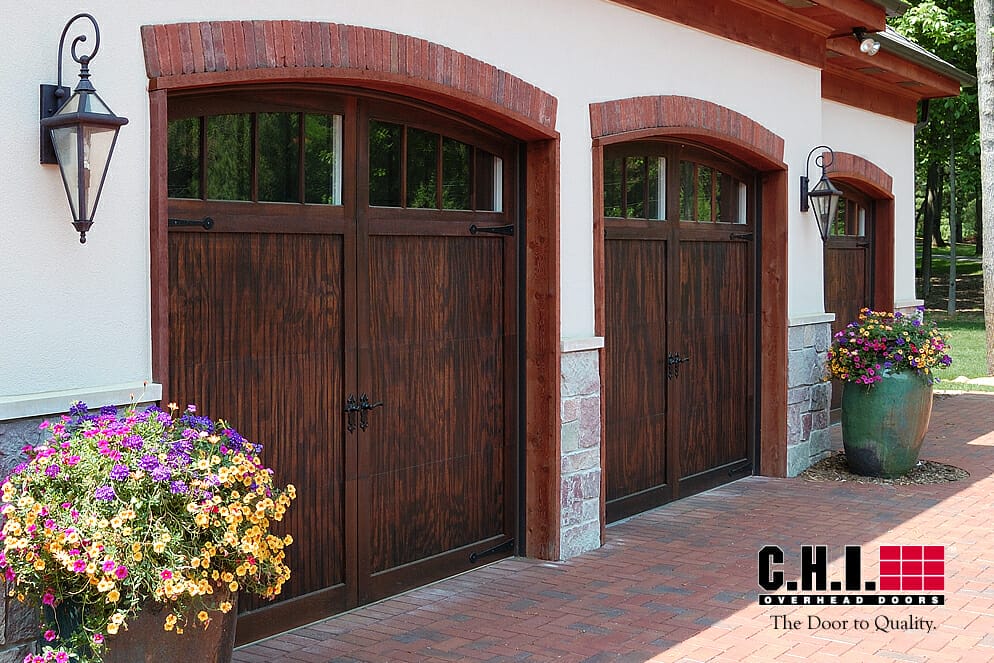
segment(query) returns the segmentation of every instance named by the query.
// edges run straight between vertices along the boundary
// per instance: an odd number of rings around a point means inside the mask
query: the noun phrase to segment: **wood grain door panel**
[[[299,497],[283,522],[274,525],[274,531],[292,533],[296,542],[288,550],[287,562],[294,573],[283,589],[282,600],[291,600],[317,592],[325,592],[316,602],[344,605],[345,553],[346,548],[343,419],[336,397],[344,388],[344,324],[343,237],[330,235],[195,233],[176,232],[169,234],[170,276],[170,397],[181,403],[197,403],[200,414],[232,422],[247,439],[264,445],[263,462],[279,470],[278,480],[296,485]],[[250,613],[267,604],[249,597],[240,601],[240,610]],[[252,617],[246,617],[239,629],[243,633],[253,630]]]
[[[679,342],[671,351],[688,358],[672,381],[679,407],[674,434],[681,440],[680,467],[681,493],[692,492],[689,486],[695,483],[698,491],[705,484],[727,481],[729,469],[750,459],[750,424],[753,405],[752,364],[753,310],[752,283],[749,277],[752,246],[749,242],[712,239],[708,241],[682,241],[680,247],[679,323]]]
[[[863,238],[830,238],[825,251],[825,310],[836,315],[831,327],[833,335],[858,318],[861,309],[871,305],[871,287],[870,264],[871,248]],[[833,380],[831,409],[841,408],[842,380]]]
[[[505,492],[505,457],[510,447],[504,396],[509,367],[504,364],[508,314],[504,307],[505,251],[511,240],[470,236],[467,229],[463,237],[379,235],[369,237],[369,324],[360,365],[373,397],[386,405],[370,413],[370,428],[359,437],[360,479],[365,485],[359,522],[369,522],[370,534],[361,544],[362,575],[379,576],[363,595],[368,601],[405,583],[385,576],[399,570],[402,577],[411,573],[410,565],[461,549],[467,550],[442,567],[445,574],[471,567],[468,547],[510,535]]]
[[[610,470],[607,474],[607,508],[610,519],[615,520],[643,510],[646,504],[659,503],[672,499],[672,483],[667,456],[666,420],[667,414],[666,349],[667,321],[667,241],[623,238],[605,240],[605,276],[606,284],[605,311],[608,350],[604,375],[606,456],[605,464]]]

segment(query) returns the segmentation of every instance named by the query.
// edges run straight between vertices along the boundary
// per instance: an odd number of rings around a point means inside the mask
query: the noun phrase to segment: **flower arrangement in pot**
[[[828,355],[828,370],[830,377],[844,381],[841,419],[845,452],[850,469],[859,474],[874,476],[899,476],[915,466],[929,421],[932,403],[932,384],[939,380],[933,375],[934,370],[948,367],[952,362],[947,338],[931,323],[922,322],[922,307],[916,316],[862,309],[857,319],[835,334]]]
[[[281,520],[296,492],[291,484],[281,491],[273,485],[273,472],[259,461],[260,445],[251,443],[224,422],[198,416],[193,405],[180,414],[173,403],[168,413],[153,406],[145,410],[105,408],[95,415],[78,402],[59,421],[42,423],[49,437],[38,446],[24,448],[28,461],[17,466],[3,483],[0,510],[5,520],[0,538],[0,565],[10,594],[42,608],[42,654],[27,656],[25,663],[100,661],[112,656],[127,629],[145,614],[155,612],[158,632],[190,633],[210,628],[212,621],[232,621],[238,591],[274,598],[291,574],[283,559],[292,537],[273,534],[270,523]],[[233,643],[233,624],[226,636]]]

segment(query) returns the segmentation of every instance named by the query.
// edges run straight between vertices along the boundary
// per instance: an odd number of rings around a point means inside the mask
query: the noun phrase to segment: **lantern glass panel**
[[[80,220],[91,220],[96,208],[102,187],[107,166],[109,162],[117,133],[119,127],[91,126],[85,126],[83,134],[83,169],[81,182],[85,197],[83,204],[85,216]]]
[[[51,129],[52,139],[74,219],[80,220],[78,176],[77,172],[79,163],[77,150],[78,144],[77,136],[78,128],[77,124]]]

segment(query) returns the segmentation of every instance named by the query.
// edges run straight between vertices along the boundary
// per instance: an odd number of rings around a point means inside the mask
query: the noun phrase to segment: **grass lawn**
[[[949,248],[932,247],[932,290],[926,301],[926,319],[935,321],[941,331],[949,336],[953,366],[935,373],[942,379],[935,388],[962,391],[985,391],[994,392],[994,387],[951,382],[955,377],[962,376],[969,378],[983,377],[987,375],[985,352],[985,333],[982,309],[982,275],[981,257],[975,256],[973,244],[957,244],[957,312],[953,315],[948,314],[946,296],[948,292]],[[920,271],[921,243],[919,239],[918,246],[918,266]]]
[[[927,319],[935,321],[942,332],[948,335],[953,363],[948,369],[940,370],[935,373],[943,380],[935,387],[943,389],[993,391],[994,387],[949,382],[960,375],[969,378],[983,377],[987,375],[985,351],[985,333],[983,315],[978,312],[959,312],[952,316],[943,311],[930,310],[926,312]]]

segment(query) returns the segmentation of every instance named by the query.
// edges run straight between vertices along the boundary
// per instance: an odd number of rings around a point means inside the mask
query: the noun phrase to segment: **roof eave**
[[[873,37],[879,41],[881,48],[898,56],[935,72],[954,79],[959,82],[961,86],[970,87],[976,85],[977,78],[961,70],[938,57],[930,53],[911,48],[890,36],[885,32],[874,33]]]

